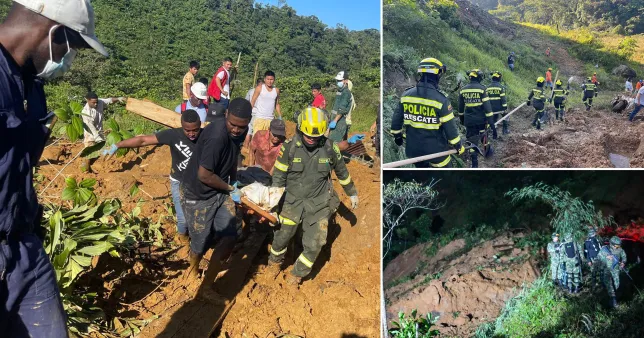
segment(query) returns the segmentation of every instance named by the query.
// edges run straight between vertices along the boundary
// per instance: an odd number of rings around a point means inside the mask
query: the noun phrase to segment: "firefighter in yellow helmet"
[[[568,94],[568,90],[562,88],[562,82],[559,78],[555,84],[555,88],[549,100],[551,102],[553,102],[555,108],[556,116],[557,120],[563,121],[564,117],[565,109],[565,102]]]
[[[484,75],[482,71],[476,69],[469,72],[470,83],[463,87],[459,95],[459,104],[458,108],[459,114],[463,114],[464,118],[464,124],[466,128],[466,136],[469,141],[478,146],[479,140],[485,139],[481,136],[487,132],[487,128],[492,128],[493,135],[497,135],[493,119],[493,113],[489,98],[486,91],[486,87],[480,83],[483,79]],[[472,149],[470,149],[472,168],[478,168],[478,153]],[[487,144],[482,145],[487,147]]]
[[[298,225],[302,227],[303,233],[302,245],[304,249],[297,259],[291,272],[288,282],[292,284],[299,284],[302,278],[309,274],[314,263],[326,241],[329,220],[338,208],[340,201],[331,181],[331,172],[335,171],[338,181],[350,197],[352,209],[358,208],[358,194],[338,147],[334,142],[324,136],[329,126],[328,114],[320,108],[309,107],[299,115],[296,135],[290,141],[286,141],[281,148],[274,166],[272,186],[286,188],[278,210],[280,225],[274,236],[270,250],[269,267],[275,274],[279,273],[289,242],[297,232]]]
[[[498,120],[500,116],[504,117],[507,110],[506,89],[501,83],[502,75],[500,71],[495,71],[490,74],[492,78],[492,82],[487,86],[486,92],[490,100],[491,107],[494,115],[494,124]],[[502,121],[503,130],[503,134],[509,134],[507,119]],[[494,129],[494,133],[496,134],[496,129]],[[493,136],[496,138],[496,135]]]
[[[538,77],[536,81],[537,86],[530,92],[527,103],[528,106],[532,105],[536,109],[535,117],[531,125],[534,126],[539,130],[541,129],[541,125],[544,114],[545,108],[546,98],[544,92],[544,85],[545,79],[542,77]]]
[[[446,93],[439,90],[438,85],[440,78],[446,73],[446,67],[438,60],[434,58],[425,58],[420,63],[418,67],[419,80],[416,86],[407,89],[403,94],[397,109],[393,114],[391,132],[394,137],[395,143],[399,146],[403,146],[403,127],[406,131],[406,144],[405,153],[408,158],[412,158],[455,149],[461,154],[465,151],[460,138],[451,105]],[[452,167],[451,156],[447,155],[432,160],[415,163],[417,168],[440,167]]]

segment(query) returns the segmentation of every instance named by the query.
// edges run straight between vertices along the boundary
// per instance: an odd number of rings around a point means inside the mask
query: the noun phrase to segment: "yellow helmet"
[[[543,77],[538,77],[536,81],[539,85],[539,83],[543,83],[545,82],[545,78]]]
[[[559,79],[558,79],[555,84],[558,86],[561,86],[562,85],[562,81]]]
[[[552,71],[552,68],[548,68],[548,71]]]
[[[326,112],[324,110],[313,107],[309,107],[298,116],[298,129],[305,135],[312,137],[318,137],[324,135],[328,127],[328,120]]]

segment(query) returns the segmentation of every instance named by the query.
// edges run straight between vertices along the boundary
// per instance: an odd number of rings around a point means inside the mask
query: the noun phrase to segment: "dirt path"
[[[348,166],[359,192],[361,204],[355,214],[346,208],[350,203],[335,179],[333,184],[344,202],[329,229],[328,241],[314,267],[313,279],[304,281],[299,289],[284,283],[284,276],[301,250],[298,246],[287,261],[288,268],[274,281],[262,273],[268,257],[267,246],[272,232],[268,229],[252,234],[227,262],[213,287],[234,304],[228,306],[193,297],[204,289],[200,279],[186,283],[180,276],[187,266],[187,249],[172,240],[175,233],[174,219],[167,212],[171,204],[169,179],[170,153],[168,147],[143,148],[138,155],[133,152],[107,162],[99,159],[91,166],[96,173],[83,173],[79,170],[81,159],[75,159],[41,197],[41,201],[57,204],[67,176],[73,176],[78,180],[91,177],[97,180],[95,192],[101,198],[120,198],[125,211],[131,211],[142,197],[141,216],[162,224],[165,246],[144,248],[127,259],[115,259],[107,255],[94,262],[95,269],[80,277],[79,286],[92,290],[105,288],[105,292],[99,293],[98,304],[110,318],[115,316],[152,320],[140,337],[172,336],[191,337],[206,337],[222,313],[229,311],[215,337],[277,337],[283,334],[295,334],[304,337],[377,337],[379,333],[379,293],[380,249],[379,240],[380,200],[379,175],[365,166],[351,162]],[[63,166],[83,148],[80,144],[56,144],[46,149],[37,171],[38,191],[42,190]],[[130,189],[135,182],[141,191],[134,197],[130,196]],[[212,250],[206,256],[200,268],[207,270]]]
[[[518,293],[521,286],[538,278],[539,270],[529,256],[529,252],[515,247],[515,241],[523,235],[510,235],[502,235],[478,245],[467,251],[465,241],[461,239],[452,242],[441,248],[431,258],[425,254],[428,244],[420,244],[406,251],[390,262],[384,270],[385,290],[387,318],[390,322],[396,319],[399,310],[408,314],[416,308],[420,314],[430,313],[434,316],[439,316],[437,328],[446,336],[470,337],[480,324],[494,320],[499,314],[506,301]],[[401,283],[396,283],[397,279],[415,275]]]

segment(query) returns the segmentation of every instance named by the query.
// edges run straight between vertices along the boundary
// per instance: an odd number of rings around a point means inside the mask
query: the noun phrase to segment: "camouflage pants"
[[[304,248],[293,267],[292,274],[298,277],[304,277],[310,273],[314,263],[326,242],[329,222],[328,217],[314,222],[305,222],[301,223],[303,232],[302,244]],[[275,233],[273,241],[271,246],[269,259],[274,262],[282,263],[290,241],[296,233],[299,225],[288,219],[280,217],[282,225]]]
[[[615,297],[616,295],[616,291],[619,287],[620,280],[619,279],[619,275],[617,274],[613,274],[609,271],[606,270],[602,271],[601,276],[602,283],[606,289],[608,293],[609,297]]]
[[[557,262],[551,262],[550,268],[551,272],[551,280],[552,278],[553,282],[556,282],[561,279],[561,275],[560,270],[561,272],[560,264]]]
[[[590,283],[593,285],[599,284],[601,277],[601,270],[597,263],[599,263],[596,259],[592,261],[592,265],[590,267],[590,278],[591,276]]]
[[[580,286],[581,282],[581,275],[580,273],[575,271],[576,272],[566,272],[566,286],[570,289],[572,289]]]

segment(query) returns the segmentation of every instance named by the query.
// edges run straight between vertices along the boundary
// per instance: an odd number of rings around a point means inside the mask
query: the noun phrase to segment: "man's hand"
[[[348,143],[350,144],[354,144],[359,141],[363,140],[365,136],[364,134],[358,134],[354,135],[348,139]]]
[[[236,182],[230,187],[232,188],[229,194],[234,202],[238,204],[241,204],[241,199],[242,195],[241,191],[237,188],[238,182]]]
[[[358,196],[356,195],[354,196],[350,196],[352,210],[353,208],[354,210],[358,208],[359,200]]]
[[[127,99],[124,97],[119,97],[117,98],[120,103],[125,103]]]
[[[114,154],[118,149],[118,148],[114,143],[109,149],[105,149],[102,151],[102,155],[105,156],[110,156],[114,155]]]
[[[403,137],[402,133],[399,133],[394,135],[394,140],[396,144],[396,145],[401,146],[403,145]]]
[[[224,96],[228,96],[230,94],[226,91],[222,91],[222,93]]]
[[[336,121],[332,121],[329,125],[329,129],[335,129],[337,124],[337,122]]]
[[[625,265],[624,263],[620,263],[620,268],[623,269]]]
[[[457,151],[458,156],[459,155],[462,155],[465,151],[465,150],[464,146],[460,143],[459,143],[454,146]]]

